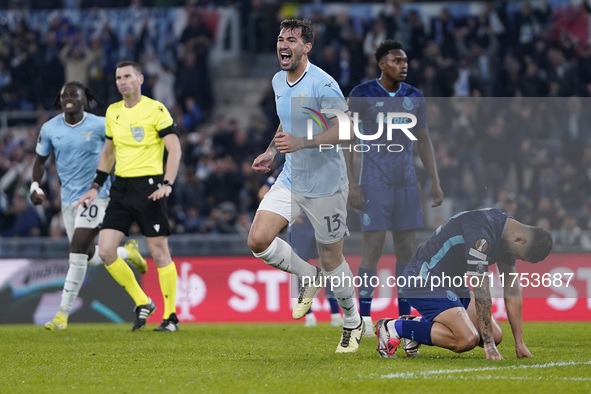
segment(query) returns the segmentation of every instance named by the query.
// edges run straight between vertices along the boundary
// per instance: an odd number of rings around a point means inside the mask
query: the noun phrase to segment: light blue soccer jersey
[[[272,82],[278,115],[284,132],[288,132],[296,137],[307,137],[308,120],[314,119],[308,114],[320,113],[322,109],[336,109],[344,112],[348,111],[348,106],[336,81],[328,74],[316,66],[309,63],[303,75],[295,84],[291,85],[287,82],[287,71],[280,71],[274,76]],[[320,152],[318,148],[307,148],[286,154],[285,167],[277,179],[297,194],[307,197],[323,197],[332,195],[348,187],[346,165],[342,151],[335,149],[327,149]],[[313,134],[319,134],[326,131],[326,126],[320,117],[313,115],[321,122],[311,121]],[[329,128],[331,123],[328,119],[335,116],[331,114],[322,114]]]
[[[84,119],[75,126],[70,125],[65,122],[63,114],[59,114],[42,125],[36,149],[36,153],[41,156],[48,156],[54,151],[57,171],[61,182],[61,193],[62,205],[66,206],[71,205],[75,202],[88,190],[93,181],[105,140],[105,118],[86,113]],[[98,193],[98,198],[107,198],[112,180],[108,179]]]

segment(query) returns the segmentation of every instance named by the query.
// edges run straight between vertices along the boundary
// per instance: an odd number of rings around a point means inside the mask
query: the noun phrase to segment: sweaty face
[[[124,66],[116,69],[116,84],[119,92],[122,96],[127,97],[132,96],[137,93],[141,91],[141,85],[143,82],[143,75],[139,74],[134,67],[130,66]]]
[[[79,87],[68,85],[63,87],[60,95],[60,103],[63,113],[73,114],[78,112],[83,111],[84,106],[85,102],[84,92]]]
[[[397,49],[395,50],[390,50],[386,56],[380,61],[379,65],[383,72],[386,76],[394,81],[399,82],[406,80],[408,69],[408,58],[406,54],[403,50]]]
[[[277,46],[277,52],[281,69],[285,71],[293,71],[297,69],[301,62],[303,56],[312,45],[309,43],[305,44],[301,36],[302,30],[301,28],[289,29],[291,30],[282,29],[278,37]]]

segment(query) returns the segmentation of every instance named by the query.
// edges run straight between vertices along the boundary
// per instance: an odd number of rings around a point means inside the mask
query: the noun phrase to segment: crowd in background
[[[373,53],[377,45],[387,37],[401,40],[410,59],[407,82],[421,89],[426,97],[436,97],[428,107],[429,124],[443,190],[456,211],[496,205],[520,220],[555,230],[557,243],[590,247],[582,230],[591,229],[591,118],[588,109],[591,102],[591,46],[588,40],[590,7],[587,2],[566,6],[518,4],[502,1],[489,1],[478,15],[457,14],[442,6],[439,14],[424,22],[419,8],[388,1],[381,16],[370,19],[349,14],[325,14],[311,7],[307,10],[317,37],[309,59],[337,79],[346,97],[354,85],[380,76]],[[165,103],[179,124],[184,155],[182,168],[169,204],[176,233],[247,233],[258,202],[257,191],[267,178],[251,171],[251,160],[266,148],[278,124],[272,92],[269,88],[247,127],[243,127],[229,114],[213,116],[216,94],[212,87],[207,58],[215,37],[210,18],[204,18],[204,8],[189,3],[169,21],[176,36],[163,38],[152,19],[145,17],[125,32],[108,23],[78,26],[56,13],[44,26],[28,26],[24,21],[11,28],[0,21],[0,110],[50,109],[64,80],[78,79],[96,91],[104,104],[92,110],[101,114],[109,103],[119,100],[114,81],[114,67],[120,59],[139,59],[145,70],[144,94]],[[41,209],[28,204],[28,188],[38,129],[46,117],[31,125],[25,137],[18,139],[8,132],[0,135],[0,232],[3,236],[64,235],[60,216],[59,185],[54,165],[50,165],[43,186],[50,197]],[[274,52],[276,33],[278,3],[252,2],[256,52]],[[422,190],[429,191],[428,177],[418,165]],[[214,132],[201,132],[206,123]]]

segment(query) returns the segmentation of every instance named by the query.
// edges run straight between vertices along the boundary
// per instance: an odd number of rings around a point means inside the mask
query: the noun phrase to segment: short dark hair
[[[126,60],[125,60],[118,63],[116,69],[121,68],[129,66],[133,67],[139,74],[142,74],[142,70],[141,66],[137,62]]]
[[[302,39],[304,43],[309,43],[314,44],[314,34],[311,25],[311,20],[307,19],[302,20],[293,18],[289,18],[284,20],[280,24],[280,30],[291,30],[301,28],[301,33]]]
[[[527,261],[534,263],[540,262],[546,258],[549,254],[551,250],[553,245],[553,241],[551,233],[548,231],[536,226],[531,228],[531,241],[528,249],[526,253],[527,257]]]
[[[93,90],[89,89],[85,85],[78,81],[69,81],[64,84],[58,93],[54,101],[53,105],[56,107],[60,106],[61,98],[61,94],[64,88],[68,86],[72,86],[82,90],[83,93],[87,101],[87,105],[90,106],[90,103],[94,101],[95,102],[100,103],[101,101]]]
[[[382,42],[378,47],[375,52],[375,57],[378,63],[379,62],[392,50],[404,50],[402,43],[396,40],[391,39],[387,39]]]

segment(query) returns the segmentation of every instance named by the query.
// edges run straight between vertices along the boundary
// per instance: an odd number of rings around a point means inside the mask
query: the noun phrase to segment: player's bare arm
[[[353,149],[351,149],[352,145],[356,142],[356,138],[353,132],[351,134],[352,138],[347,142],[342,142],[343,148],[344,146],[343,152],[347,169],[347,173],[349,184],[349,188],[348,201],[351,206],[356,209],[362,209],[364,204],[366,201],[363,191],[358,182],[357,175],[360,171],[360,161],[355,162]]]
[[[416,130],[415,133],[418,140],[417,144],[419,155],[423,164],[427,170],[431,180],[431,193],[433,200],[432,207],[438,207],[443,201],[444,195],[440,185],[440,180],[438,175],[432,142],[427,128]]]
[[[163,180],[163,184],[147,198],[155,201],[170,195],[172,191],[174,182],[177,176],[182,154],[182,150],[178,136],[175,134],[169,134],[163,137],[163,138],[168,155]]]
[[[261,173],[267,173],[271,170],[270,166],[272,163],[277,152],[277,148],[275,146],[275,138],[270,143],[266,151],[255,158],[252,165],[252,169],[256,172]],[[283,132],[282,124],[280,124],[277,130],[276,135]]]
[[[95,181],[99,177],[104,177],[104,174],[110,174],[115,162],[115,146],[111,138],[106,138],[99,160],[97,168],[97,174],[95,177]],[[76,208],[81,204],[85,207],[90,206],[98,194],[100,188],[104,182],[104,178],[101,182],[98,183],[94,181],[89,190],[74,204],[74,208]]]
[[[521,291],[521,287],[519,281],[506,281],[504,289],[504,300],[507,314],[515,342],[515,350],[517,358],[532,358],[533,356],[524,343],[523,332],[523,303]],[[499,263],[498,262],[499,273],[502,274],[504,273],[505,277],[512,277],[511,274],[515,275],[516,271],[515,267]]]
[[[493,334],[492,319],[492,303],[489,285],[489,277],[485,275],[479,279],[479,286],[474,287],[475,304],[477,314],[478,328],[482,337],[483,345],[487,359],[495,360],[499,360],[503,359],[496,347]]]
[[[323,144],[339,144],[343,142],[339,138],[339,123],[337,117],[329,118],[329,120],[332,124],[326,132],[314,135],[312,139],[309,139],[305,137],[295,137],[288,133],[284,132],[278,132],[274,138],[275,145],[280,153],[291,153],[304,148],[317,148]],[[353,135],[352,127],[348,139],[350,141]]]
[[[38,205],[43,203],[45,199],[45,196],[43,191],[38,184],[41,182],[43,175],[45,171],[45,164],[49,156],[43,156],[37,155],[33,166],[32,175],[32,182],[30,190],[30,199],[34,205]]]

